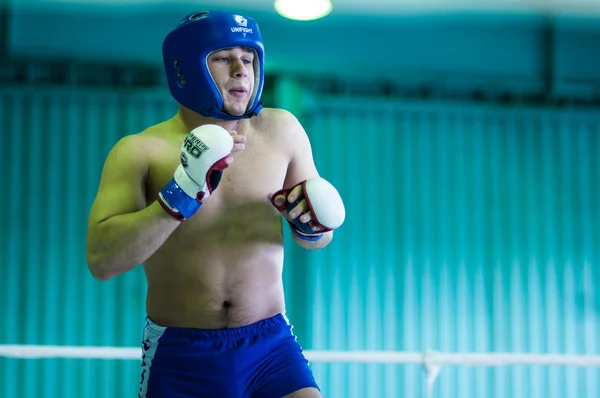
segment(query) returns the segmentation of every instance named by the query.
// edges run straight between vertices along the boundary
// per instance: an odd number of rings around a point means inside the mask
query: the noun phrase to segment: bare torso
[[[208,329],[243,326],[284,311],[284,296],[282,282],[283,252],[281,215],[270,204],[268,196],[283,186],[290,159],[282,133],[268,123],[269,110],[264,110],[260,117],[242,121],[236,130],[247,137],[245,150],[234,154],[234,161],[224,172],[218,188],[205,202],[198,212],[179,226],[157,252],[145,262],[144,267],[148,282],[147,303],[147,315],[157,324],[167,326],[204,328]],[[145,184],[147,205],[155,201],[158,193],[171,178],[180,161],[181,145],[187,132],[181,130],[177,122],[167,121],[144,132],[150,156],[149,170]]]

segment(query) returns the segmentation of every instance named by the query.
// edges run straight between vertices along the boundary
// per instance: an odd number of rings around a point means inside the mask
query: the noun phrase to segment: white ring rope
[[[500,366],[513,365],[555,365],[589,367],[600,367],[600,355],[525,354],[519,353],[443,353],[431,350],[422,353],[416,352],[376,351],[328,351],[308,350],[303,352],[310,362],[359,363],[414,364],[422,365],[427,377],[427,397],[432,398],[434,385],[442,365]],[[69,358],[117,360],[141,360],[142,354],[141,348],[127,347],[87,346],[17,345],[0,345],[0,357],[27,359],[50,358]]]
[[[527,354],[519,353],[446,353],[430,350],[423,352],[367,351],[331,351],[305,350],[305,355],[310,362],[389,363],[404,363],[437,365],[441,366],[446,364],[457,365],[486,366],[519,365],[557,365],[591,367],[600,367],[600,355]],[[128,347],[32,345],[0,345],[0,357],[17,358],[65,358],[139,360],[142,354],[141,348]]]

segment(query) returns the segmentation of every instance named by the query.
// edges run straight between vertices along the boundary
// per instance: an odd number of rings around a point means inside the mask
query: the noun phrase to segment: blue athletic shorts
[[[164,327],[157,325],[147,318],[142,345],[143,353],[140,398],[194,398],[198,397],[239,398],[280,398],[295,391],[309,387],[318,388],[301,347],[292,331],[292,327],[285,315],[280,314],[244,327],[219,330]]]

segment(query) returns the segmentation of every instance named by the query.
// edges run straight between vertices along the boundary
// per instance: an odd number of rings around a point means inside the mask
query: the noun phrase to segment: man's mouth
[[[233,96],[238,97],[242,97],[246,95],[247,91],[245,88],[233,88],[235,89],[230,89],[229,91]]]

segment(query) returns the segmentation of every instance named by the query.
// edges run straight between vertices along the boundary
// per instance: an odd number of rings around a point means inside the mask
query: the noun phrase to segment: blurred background
[[[162,38],[188,13],[209,8],[233,11],[254,17],[260,25],[266,48],[265,106],[282,107],[296,114],[307,130],[320,173],[337,186],[345,200],[348,218],[331,245],[320,251],[302,251],[286,236],[288,252],[284,274],[289,316],[305,350],[361,351],[366,350],[466,353],[600,354],[600,301],[596,289],[600,284],[600,3],[596,0],[550,1],[334,0],[331,14],[311,22],[286,19],[274,10],[272,0],[159,1],[69,0],[0,0],[0,186],[4,187],[0,199],[0,344],[22,344],[139,347],[144,323],[145,282],[140,268],[106,283],[93,280],[85,261],[86,218],[96,191],[104,158],[116,140],[172,116],[177,107],[169,95],[162,68]],[[90,359],[0,359],[0,398],[60,397],[135,397],[139,388],[140,362]],[[486,367],[444,366],[438,375],[434,398],[600,398],[600,368],[551,365]],[[426,397],[425,375],[419,364],[312,363],[312,367],[326,398]]]

